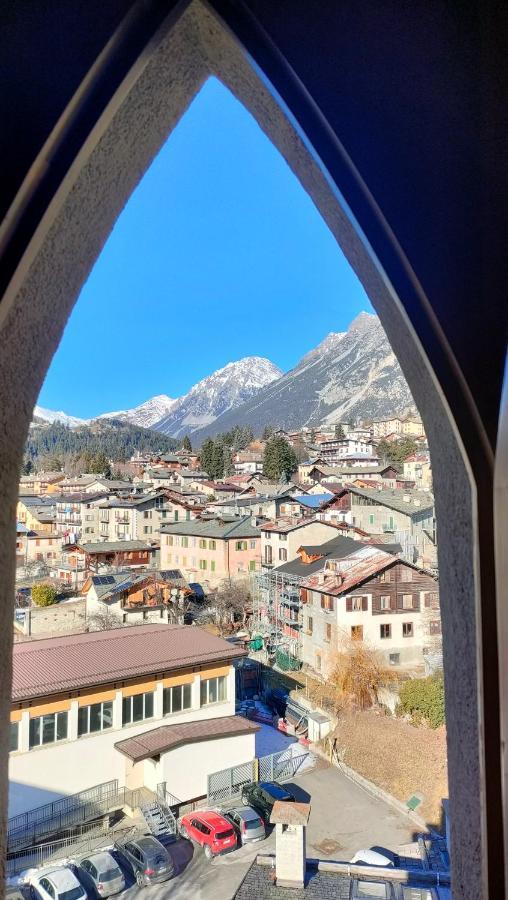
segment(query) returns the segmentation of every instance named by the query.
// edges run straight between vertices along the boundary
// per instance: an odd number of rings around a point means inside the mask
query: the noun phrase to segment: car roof
[[[76,887],[79,883],[70,868],[64,867],[60,867],[52,870],[43,872],[40,874],[40,878],[46,877],[60,890],[68,890]]]
[[[146,835],[134,839],[130,841],[143,849],[160,849],[165,850],[164,846],[158,841],[156,837],[152,835]]]
[[[118,865],[112,856],[108,851],[99,851],[101,852],[91,853],[84,857],[82,861],[88,860],[93,863],[96,868],[101,872],[113,867],[118,867]]]
[[[266,790],[273,796],[277,796],[284,797],[290,794],[284,787],[276,782],[260,782],[259,785],[262,788]]]
[[[239,807],[235,807],[228,812],[235,813],[243,819],[249,820],[250,819],[259,819],[260,817],[258,813],[251,807],[247,806],[243,806]]]
[[[214,828],[226,826],[230,827],[230,823],[224,818],[224,816],[212,810],[208,811],[194,813],[192,817],[202,821]]]

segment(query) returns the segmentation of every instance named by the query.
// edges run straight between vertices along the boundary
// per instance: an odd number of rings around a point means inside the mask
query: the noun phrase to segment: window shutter
[[[397,599],[396,595],[391,594],[393,595],[390,595],[390,610],[396,610],[397,608]]]
[[[367,611],[368,609],[368,599],[366,596],[362,596],[362,611]]]
[[[375,612],[381,611],[381,607],[380,596],[373,596],[372,601],[372,612],[377,611]]]
[[[347,597],[346,600],[346,610],[347,612],[351,612],[352,610],[352,599],[351,597]]]
[[[418,610],[419,608],[419,595],[417,594],[413,594],[412,605],[413,610]]]
[[[431,602],[430,597],[430,593],[428,592],[424,594],[425,598],[425,608],[430,608]]]

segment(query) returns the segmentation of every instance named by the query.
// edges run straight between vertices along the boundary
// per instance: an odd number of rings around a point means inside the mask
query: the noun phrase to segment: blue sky
[[[266,356],[283,369],[289,369],[330,331],[343,331],[360,310],[371,311],[370,302],[314,206],[286,164],[243,106],[215,79],[209,80],[159,153],[120,216],[78,300],[41,391],[39,405],[85,417],[137,405],[155,394],[182,395],[197,381],[231,361],[250,355]]]

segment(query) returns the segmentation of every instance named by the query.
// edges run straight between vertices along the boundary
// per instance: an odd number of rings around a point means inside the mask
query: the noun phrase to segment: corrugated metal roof
[[[14,644],[13,655],[12,700],[20,701],[141,676],[224,660],[232,660],[247,655],[244,651],[196,626],[164,625],[139,625],[105,631],[55,637]]]
[[[255,733],[260,730],[260,726],[240,716],[229,716],[220,718],[163,726],[131,738],[115,743],[115,748],[120,752],[135,762],[150,758],[171,750],[183,745],[216,739]]]

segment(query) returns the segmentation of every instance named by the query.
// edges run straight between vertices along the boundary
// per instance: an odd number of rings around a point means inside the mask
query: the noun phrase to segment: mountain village
[[[423,425],[415,413],[289,430],[267,425],[258,437],[245,425],[203,440],[195,450],[187,435],[170,454],[136,451],[129,460],[105,459],[104,472],[43,471],[29,464],[21,477],[17,510],[14,672],[10,741],[9,848],[12,879],[47,847],[55,849],[66,824],[66,848],[75,850],[79,823],[81,847],[97,846],[96,823],[115,834],[115,815],[130,835],[142,827],[159,840],[191,835],[214,858],[224,849],[204,841],[210,808],[230,827],[235,804],[248,808],[249,785],[277,784],[281,800],[294,801],[298,793],[285,795],[281,784],[302,774],[301,785],[309,785],[312,770],[346,764],[337,748],[342,709],[383,709],[388,716],[400,715],[401,685],[442,682],[441,628],[431,463]],[[415,848],[407,837],[408,866],[428,866],[436,837]],[[392,801],[411,813],[423,801],[416,782],[406,808],[400,796]],[[51,415],[38,409],[34,429],[48,428]],[[404,714],[416,723],[422,712],[408,704]],[[436,858],[446,870],[444,843]],[[365,850],[361,862],[372,861]]]

